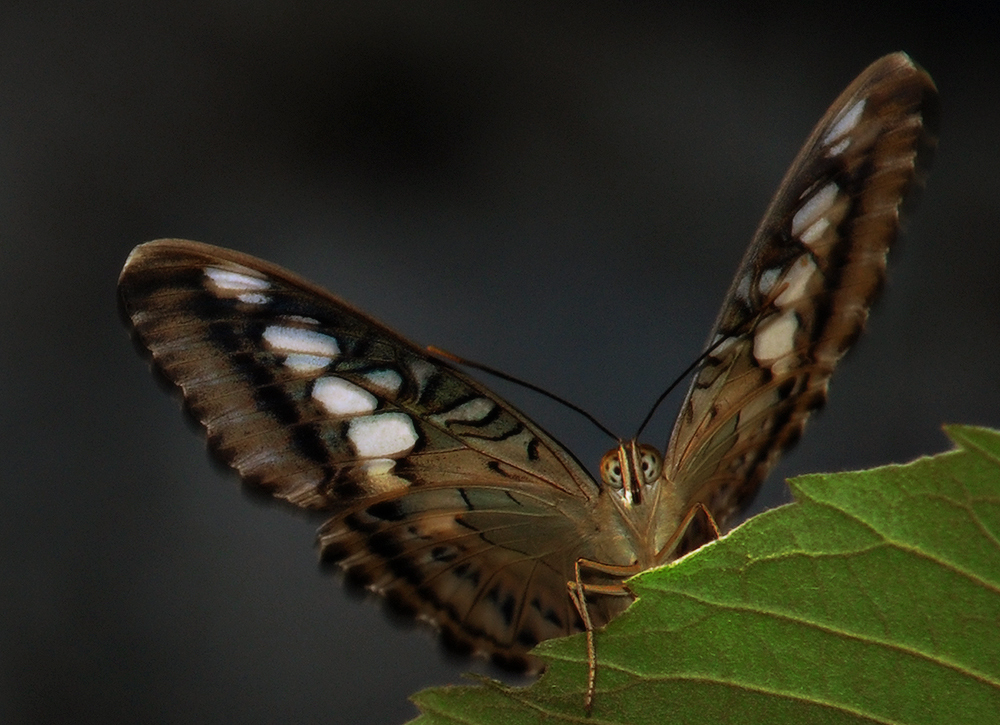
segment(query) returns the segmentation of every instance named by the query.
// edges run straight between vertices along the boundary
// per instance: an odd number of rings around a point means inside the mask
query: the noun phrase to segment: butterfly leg
[[[567,583],[569,595],[584,622],[588,665],[588,676],[584,702],[586,713],[590,713],[594,701],[596,682],[596,651],[594,641],[593,626],[586,600],[586,593],[614,596],[632,596],[631,592],[622,584],[588,584],[583,582],[581,570],[584,566],[590,571],[623,579],[641,572],[638,562],[628,566],[612,565],[585,559],[578,559],[575,563],[575,580]]]
[[[674,533],[668,540],[656,556],[656,560],[658,564],[666,563],[667,559],[677,546],[681,539],[683,537],[694,518],[698,513],[702,513],[707,521],[715,539],[721,538],[721,534],[715,521],[712,515],[705,505],[699,502],[693,505],[688,511]]]
[[[594,628],[586,601],[586,593],[610,596],[632,596],[631,592],[621,583],[615,584],[601,584],[583,583],[582,572],[584,568],[591,572],[608,575],[622,580],[643,571],[638,562],[626,566],[606,564],[586,559],[578,559],[575,563],[575,580],[567,583],[569,596],[584,622],[588,663],[588,676],[585,697],[585,710],[589,714],[592,708],[596,689],[596,651],[593,632]],[[657,555],[657,561],[662,562],[675,549],[696,515],[702,513],[707,521],[716,539],[722,536],[709,510],[700,501],[689,509],[677,529]]]

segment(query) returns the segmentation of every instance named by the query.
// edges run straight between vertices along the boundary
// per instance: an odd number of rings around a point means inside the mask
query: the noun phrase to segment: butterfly
[[[901,207],[910,190],[920,185],[936,140],[937,91],[930,77],[903,53],[877,60],[846,89],[818,123],[782,181],[737,271],[664,451],[635,440],[622,440],[600,462],[600,481],[548,432],[453,364],[414,344],[328,292],[273,264],[241,253],[190,241],[160,240],[135,247],[119,278],[121,310],[158,370],[181,389],[186,406],[207,430],[209,444],[245,481],[299,507],[326,514],[317,538],[323,560],[339,564],[348,578],[389,599],[397,608],[435,626],[452,649],[485,655],[509,668],[537,670],[540,664],[529,651],[540,641],[586,630],[591,663],[586,695],[588,708],[595,690],[592,632],[621,612],[632,601],[623,580],[637,572],[670,562],[707,542],[747,505],[781,452],[798,438],[810,413],[823,404],[834,367],[861,331],[884,276],[887,252],[898,233]]]

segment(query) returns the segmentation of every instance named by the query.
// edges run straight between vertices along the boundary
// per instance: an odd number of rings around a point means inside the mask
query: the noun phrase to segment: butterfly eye
[[[657,450],[650,446],[643,445],[641,448],[641,457],[640,462],[643,479],[646,484],[651,484],[659,478],[662,468],[662,458]]]
[[[605,483],[615,488],[619,489],[623,488],[623,479],[621,465],[618,456],[619,450],[615,449],[605,454],[602,459],[600,468],[602,477]]]

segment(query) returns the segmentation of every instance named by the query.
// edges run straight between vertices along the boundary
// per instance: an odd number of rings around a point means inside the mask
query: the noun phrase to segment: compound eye
[[[640,449],[641,455],[640,462],[643,480],[647,484],[651,484],[659,478],[662,470],[662,458],[657,450],[651,446],[643,445]]]
[[[614,449],[603,456],[600,467],[602,478],[606,484],[618,489],[623,489],[623,478],[621,464],[618,455],[618,449]]]

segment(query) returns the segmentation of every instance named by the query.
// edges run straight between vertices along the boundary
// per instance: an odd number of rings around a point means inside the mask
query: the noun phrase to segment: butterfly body
[[[703,510],[722,526],[746,505],[781,452],[798,437],[810,412],[823,403],[834,366],[860,332],[884,275],[886,253],[898,230],[900,204],[920,175],[932,148],[936,93],[930,78],[904,55],[894,54],[874,63],[837,100],[815,129],[783,181],[737,272],[662,457],[656,449],[627,440],[603,459],[599,481],[559,442],[485,386],[317,286],[273,264],[233,251],[189,241],[161,240],[135,248],[118,282],[124,314],[161,372],[180,387],[189,410],[206,428],[210,445],[249,483],[302,508],[323,512],[328,517],[318,534],[322,556],[359,583],[440,629],[446,641],[459,650],[481,653],[509,666],[538,669],[530,650],[539,641],[603,625],[627,607],[623,579],[689,552],[714,536],[691,512]]]

